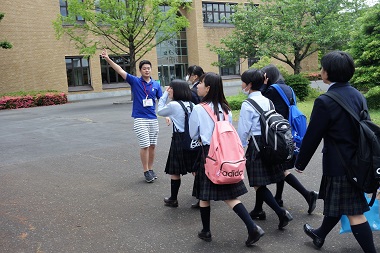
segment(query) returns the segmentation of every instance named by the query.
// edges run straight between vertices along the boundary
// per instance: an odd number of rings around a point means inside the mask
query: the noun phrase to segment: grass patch
[[[309,122],[311,114],[315,99],[316,98],[322,93],[318,92],[315,92],[315,91],[310,94],[306,100],[298,102],[297,103],[298,108],[304,113],[307,118],[308,122]],[[370,115],[372,120],[375,124],[380,125],[380,109],[375,109],[377,110],[369,110]],[[232,111],[233,117],[233,121],[237,121],[239,120],[240,110],[234,110]],[[233,96],[236,97],[241,97],[241,95],[237,96]],[[245,99],[246,97],[242,98]],[[228,99],[230,98],[229,96]]]

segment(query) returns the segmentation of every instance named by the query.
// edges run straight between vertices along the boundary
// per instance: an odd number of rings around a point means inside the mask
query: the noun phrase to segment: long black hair
[[[270,86],[270,85],[278,83],[279,81],[284,82],[284,79],[279,70],[275,65],[271,64],[269,64],[261,69],[261,70],[265,75],[266,73],[266,78],[268,78],[268,80],[267,85]]]
[[[190,87],[189,89],[189,85],[186,81],[179,79],[175,79],[170,82],[169,87],[171,87],[173,90],[173,100],[178,101],[178,100],[185,101],[191,101],[192,97]]]
[[[214,107],[214,112],[217,117],[219,116],[218,111],[218,104],[220,103],[222,108],[224,112],[228,114],[229,110],[230,112],[230,107],[225,97],[223,89],[223,84],[221,76],[217,74],[212,72],[207,72],[209,73],[206,73],[200,77],[200,81],[204,83],[205,87],[210,87],[208,92],[203,98],[201,102],[203,102],[212,103]]]

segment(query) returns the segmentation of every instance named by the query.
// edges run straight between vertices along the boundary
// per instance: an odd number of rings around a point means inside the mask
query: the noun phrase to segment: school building
[[[119,96],[130,94],[130,87],[108,65],[98,54],[92,56],[87,59],[80,55],[74,44],[64,37],[57,41],[52,23],[60,14],[67,15],[67,0],[36,0],[32,2],[21,0],[1,0],[0,12],[5,13],[5,17],[0,23],[0,40],[9,40],[13,45],[13,49],[1,49],[0,60],[0,94],[8,92],[40,90],[56,90],[64,92],[68,95],[69,101],[104,97]],[[190,22],[190,26],[182,31],[178,37],[167,43],[161,43],[143,58],[151,61],[153,66],[152,77],[161,81],[161,85],[166,85],[174,78],[185,78],[187,67],[191,65],[200,65],[206,72],[210,71],[218,73],[222,76],[225,85],[240,84],[240,74],[247,70],[255,59],[238,60],[235,66],[223,67],[212,66],[213,62],[221,61],[218,56],[208,48],[206,44],[220,45],[220,39],[232,32],[234,27],[223,19],[234,13],[230,5],[247,2],[243,0],[224,1],[220,0],[183,0],[191,3],[192,9],[188,11],[182,10],[180,15],[184,15]],[[304,71],[317,69],[317,54],[304,61],[302,67]],[[129,70],[128,62],[123,57],[113,56],[114,60],[125,69]]]

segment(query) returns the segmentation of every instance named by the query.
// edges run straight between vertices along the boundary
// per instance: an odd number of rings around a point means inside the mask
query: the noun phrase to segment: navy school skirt
[[[249,141],[248,147],[246,153],[246,157],[247,161],[246,164],[246,169],[248,177],[249,184],[251,187],[258,186],[263,186],[279,182],[284,180],[284,169],[282,165],[271,166],[267,166],[263,163],[261,159],[260,154],[257,150],[254,144],[252,136]],[[261,140],[261,136],[255,136],[256,141],[260,148],[262,142]]]
[[[324,209],[323,214],[326,216],[339,217],[344,214],[345,215],[358,215],[363,213],[369,210],[369,207],[363,191],[359,190],[349,182],[346,175],[342,176],[332,177],[323,175],[322,178],[319,193],[319,198],[324,200]]]
[[[195,151],[183,150],[182,147],[183,133],[179,132],[173,132],[171,144],[167,160],[165,169],[165,173],[172,175],[184,175],[188,173],[194,172],[195,168],[194,169],[194,164],[198,156],[199,151]]]
[[[200,154],[195,165],[197,168],[194,183],[192,196],[193,196],[200,200],[206,200],[204,201],[213,200],[217,201],[220,200],[226,200],[235,199],[240,196],[248,192],[243,180],[235,184],[230,184],[218,185],[211,182],[206,175],[204,165],[205,161],[205,157],[208,155],[209,145],[207,145],[202,147]]]

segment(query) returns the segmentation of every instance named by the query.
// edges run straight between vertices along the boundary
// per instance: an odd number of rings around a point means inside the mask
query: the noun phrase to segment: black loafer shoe
[[[285,213],[281,218],[280,216],[280,221],[278,226],[278,230],[279,228],[280,230],[284,228],[284,227],[288,225],[289,221],[293,220],[293,218],[290,213],[286,210],[285,209]]]
[[[309,200],[308,204],[309,204],[308,214],[310,214],[315,210],[316,206],[316,202],[318,198],[318,192],[312,191],[311,190]]]
[[[192,208],[200,208],[199,203],[200,203],[199,199],[197,202],[192,204],[191,207]]]
[[[199,232],[198,233],[198,237],[203,240],[207,242],[211,242],[212,240],[211,232],[210,231],[204,232],[205,231],[201,231]]]
[[[314,229],[308,224],[304,224],[303,229],[304,227],[304,231],[309,237],[313,239],[313,243],[317,248],[321,248],[323,246],[325,239],[324,239],[320,237],[314,233]]]
[[[265,233],[263,229],[257,225],[256,226],[255,231],[251,234],[248,235],[248,238],[246,242],[245,243],[247,247],[249,247],[251,246],[261,238]]]
[[[178,200],[172,200],[168,197],[166,197],[164,198],[165,206],[174,207],[178,207]]]
[[[252,211],[249,214],[252,219],[255,220],[266,220],[266,213],[263,211],[256,212]]]

